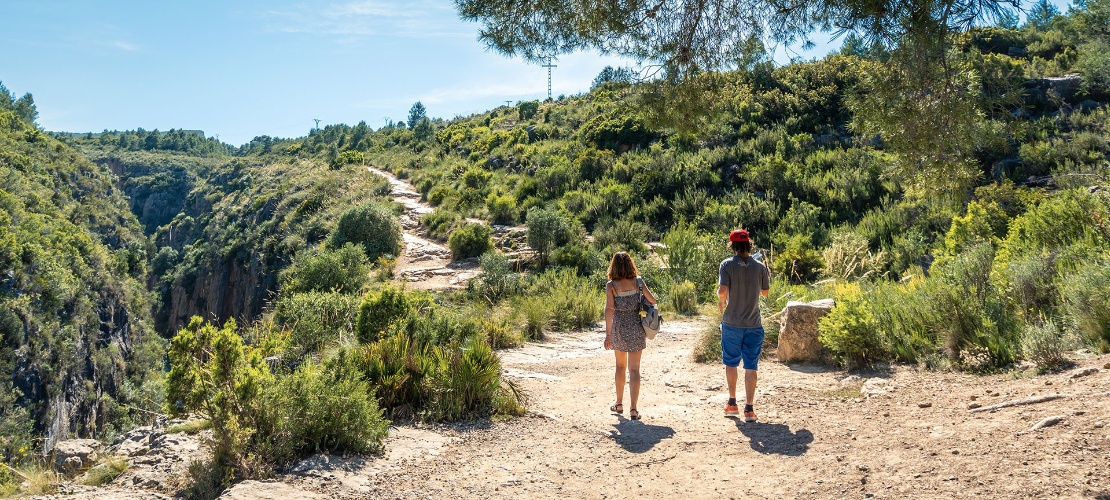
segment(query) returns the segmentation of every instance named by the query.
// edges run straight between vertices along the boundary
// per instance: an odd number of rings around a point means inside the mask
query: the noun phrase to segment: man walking
[[[729,396],[725,409],[725,416],[739,415],[739,409],[736,401],[737,367],[742,361],[745,372],[745,387],[746,403],[744,409],[744,420],[751,423],[757,420],[753,406],[757,377],[757,365],[765,334],[762,324],[759,306],[759,297],[769,295],[769,271],[763,264],[750,255],[752,246],[748,232],[743,229],[735,229],[729,235],[730,247],[735,255],[721,262],[719,271],[718,306],[722,312],[721,331],[722,360],[724,364]]]

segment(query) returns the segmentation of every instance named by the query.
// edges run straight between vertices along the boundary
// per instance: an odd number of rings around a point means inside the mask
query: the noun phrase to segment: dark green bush
[[[340,217],[335,230],[329,240],[329,248],[341,248],[345,243],[353,243],[361,246],[367,258],[370,262],[376,261],[381,255],[398,255],[401,248],[401,229],[394,214],[387,208],[381,205],[373,203],[367,203],[344,211]]]
[[[492,243],[490,239],[491,231],[489,227],[483,224],[475,224],[467,224],[452,232],[448,240],[448,244],[453,260],[460,260],[471,257],[476,257],[492,250]]]
[[[540,255],[541,265],[546,263],[552,249],[565,243],[570,235],[570,226],[565,218],[557,212],[537,207],[529,210],[526,215],[527,235],[528,244]]]
[[[265,443],[261,454],[270,456],[273,463],[288,463],[297,458],[320,452],[341,454],[373,452],[380,449],[390,422],[384,419],[376,399],[372,397],[373,388],[362,379],[362,375],[334,362],[325,368],[315,363],[309,362],[301,365],[294,373],[280,378],[277,383],[268,387],[264,396],[267,411],[274,417],[268,421],[269,427],[260,429],[261,438]]]
[[[936,287],[933,299],[937,305],[937,311],[944,319],[939,325],[947,350],[966,368],[974,370],[996,369],[1012,363],[1020,352],[1020,324],[1006,303],[1005,298],[991,279],[992,260],[995,253],[992,245],[985,243],[969,249],[950,260],[939,262],[935,269],[936,276],[942,286]]]
[[[358,296],[331,292],[306,292],[308,293],[281,294],[274,306],[274,318],[279,326],[289,331],[291,344],[294,350],[290,355],[297,359],[305,355],[316,353],[328,345],[344,340],[353,338],[361,301]]]
[[[316,252],[307,254],[282,271],[279,278],[282,284],[281,289],[282,293],[315,292],[331,291],[350,294],[359,292],[367,285],[371,266],[361,246],[349,242],[336,249],[320,249]]]
[[[452,232],[460,226],[463,220],[462,216],[455,212],[442,208],[436,208],[422,217],[420,222],[428,229],[429,235],[433,238],[441,240],[446,240]]]
[[[387,285],[378,290],[368,292],[360,304],[356,326],[356,331],[358,338],[361,342],[373,342],[394,322],[405,319],[413,310],[421,312],[430,307],[431,300],[426,294],[418,292],[409,292],[391,285]]]

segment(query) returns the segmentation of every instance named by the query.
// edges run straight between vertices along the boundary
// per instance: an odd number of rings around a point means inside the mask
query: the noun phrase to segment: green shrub
[[[385,285],[380,290],[368,292],[360,304],[355,331],[360,342],[371,342],[376,340],[381,333],[385,332],[391,323],[405,319],[413,310],[422,311],[430,307],[431,301],[427,295],[419,292],[406,293],[403,289],[390,285]]]
[[[816,277],[823,265],[822,256],[813,247],[809,236],[798,234],[789,238],[782,247],[776,248],[777,252],[773,253],[773,260],[769,261],[771,270],[774,274],[788,277],[792,283],[801,283],[811,281]]]
[[[542,296],[526,296],[517,302],[515,309],[522,315],[523,319],[522,329],[525,337],[531,340],[540,340],[544,338],[544,334],[551,325],[552,315],[552,310],[550,306],[547,302],[547,298]]]
[[[872,253],[865,238],[853,232],[840,232],[833,235],[831,244],[822,252],[823,264],[823,273],[826,277],[842,280],[854,280],[880,277],[887,263],[887,258],[885,252]]]
[[[725,238],[699,232],[695,227],[684,221],[678,221],[662,238],[668,274],[672,283],[679,283],[686,281],[693,283],[700,299],[705,300],[714,298],[719,272],[719,264],[734,253],[725,245]]]
[[[315,363],[310,362],[300,365],[293,374],[279,378],[279,382],[268,387],[265,394],[266,409],[274,417],[267,421],[268,427],[259,430],[265,443],[259,454],[270,455],[272,463],[288,463],[296,458],[322,452],[342,454],[372,452],[380,449],[389,425],[372,394],[372,387],[362,379],[362,375],[341,362],[330,363],[326,369]]]
[[[428,397],[425,380],[434,370],[434,364],[427,348],[420,345],[412,339],[400,327],[394,327],[391,331],[375,342],[361,346],[353,355],[352,363],[364,374],[381,406],[394,418],[412,417],[425,405]]]
[[[490,239],[491,231],[489,227],[483,224],[467,224],[452,232],[448,240],[448,244],[453,260],[459,260],[471,257],[477,257],[489,251],[493,248],[492,243]]]
[[[512,224],[517,219],[517,206],[516,199],[510,195],[499,195],[495,193],[491,193],[486,200],[486,204],[491,220],[495,224]]]
[[[619,251],[625,251],[635,255],[643,252],[647,249],[645,243],[649,238],[651,231],[647,225],[623,218],[615,220],[604,221],[593,231],[594,241],[593,245],[604,254],[609,255]]]
[[[589,278],[580,277],[571,269],[552,269],[537,277],[530,291],[532,295],[545,298],[555,328],[565,330],[580,329],[596,322],[600,319],[604,309],[605,299],[600,286],[591,282]]]
[[[668,299],[667,303],[671,310],[677,313],[686,315],[696,313],[696,309],[698,304],[698,295],[696,287],[691,281],[683,281],[671,287],[668,295]]]
[[[360,300],[359,296],[330,292],[310,292],[312,293],[281,294],[274,307],[274,314],[276,323],[290,332],[290,342],[296,349],[294,353],[295,359],[318,352],[327,345],[338,341],[342,343],[353,338],[360,308]]]
[[[950,228],[944,239],[946,250],[950,255],[954,255],[974,245],[985,242],[992,243],[1000,238],[1005,233],[1007,226],[1007,220],[1005,212],[994,202],[983,204],[977,201],[972,201],[967,206],[966,215],[954,217]]]
[[[1056,371],[1068,365],[1069,361],[1065,354],[1067,343],[1064,337],[1064,332],[1053,320],[1030,323],[1025,326],[1022,342],[1022,348],[1024,356],[1036,364],[1039,372],[1047,372]]]
[[[321,249],[296,261],[280,273],[281,289],[282,293],[330,291],[342,293],[358,293],[366,286],[371,265],[361,246],[350,243],[346,243],[336,250]]]
[[[167,379],[167,398],[171,415],[179,417],[196,411],[213,423],[213,459],[220,467],[238,470],[239,474],[248,475],[258,467],[253,458],[254,439],[264,412],[262,393],[265,387],[272,382],[272,377],[257,352],[245,350],[241,339],[235,331],[235,320],[229,320],[221,329],[206,323],[199,317],[194,317],[172,340],[169,352],[170,370]]]
[[[471,339],[463,345],[437,346],[432,350],[436,365],[435,374],[431,379],[431,391],[434,403],[430,409],[432,419],[452,421],[471,417],[491,414],[495,407],[495,403],[501,389],[500,360],[484,339]]]
[[[940,311],[934,298],[937,281],[916,277],[905,283],[878,282],[868,288],[867,296],[885,345],[889,346],[893,360],[909,363],[918,362],[937,353],[940,340],[940,330],[946,318]]]
[[[541,265],[545,265],[552,249],[566,242],[570,234],[570,227],[567,221],[557,212],[537,207],[529,210],[526,215],[527,235],[527,241],[530,247],[539,254]]]
[[[1104,258],[1100,261],[1096,259],[1065,278],[1063,288],[1063,296],[1064,310],[1068,319],[1074,324],[1077,331],[1098,351],[1104,353],[1110,352],[1110,259]]]
[[[590,250],[588,246],[579,242],[573,242],[568,244],[561,246],[551,253],[551,259],[555,265],[574,269],[581,276],[588,276],[605,265],[600,255]]]
[[[933,268],[940,285],[933,290],[932,298],[936,305],[937,311],[944,319],[938,326],[944,339],[945,346],[956,360],[971,361],[964,366],[973,370],[984,370],[998,368],[1012,363],[1020,351],[1020,336],[1019,325],[1002,294],[991,279],[991,266],[994,250],[990,244],[984,243],[966,250],[954,258],[940,262]],[[964,349],[970,349],[970,357],[965,356]]]
[[[455,212],[442,208],[436,208],[422,217],[420,222],[427,228],[430,236],[436,239],[442,240],[446,240],[452,231],[458,228],[462,223],[463,217]]]
[[[479,276],[468,283],[469,288],[490,303],[496,303],[505,297],[517,294],[522,286],[520,274],[512,271],[508,258],[502,253],[495,251],[491,251],[482,254],[479,258],[479,264],[482,272]]]
[[[833,357],[842,365],[850,369],[864,366],[875,361],[886,359],[888,355],[888,348],[883,345],[881,337],[878,333],[879,326],[871,307],[864,297],[859,284],[846,284],[837,287],[835,307],[818,321],[818,339],[830,352]]]
[[[693,357],[696,363],[720,363],[722,359],[721,334],[720,324],[715,317],[706,321],[693,352]]]
[[[339,248],[348,243],[352,243],[362,246],[363,250],[368,261],[376,261],[381,255],[398,255],[401,248],[401,228],[397,220],[389,209],[381,205],[373,203],[367,203],[362,205],[348,209],[341,214],[335,230],[329,240],[329,248]]]
[[[1051,254],[1045,255],[1035,254],[1022,257],[1009,263],[1007,277],[1011,291],[1010,296],[1023,316],[1028,320],[1043,317],[1052,317],[1057,315],[1059,300],[1059,292],[1056,285],[1055,257]]]

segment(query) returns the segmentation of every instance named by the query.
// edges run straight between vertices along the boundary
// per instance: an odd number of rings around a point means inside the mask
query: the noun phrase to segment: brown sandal
[[[629,416],[630,420],[635,420],[637,421],[641,419],[641,416],[637,409],[633,408],[634,409],[630,409]]]
[[[613,405],[609,408],[611,412],[614,412],[618,414],[623,414],[623,405],[620,403],[616,403],[618,404]]]

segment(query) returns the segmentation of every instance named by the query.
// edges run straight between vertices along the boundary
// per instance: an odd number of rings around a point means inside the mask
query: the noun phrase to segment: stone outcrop
[[[777,358],[783,362],[822,362],[825,358],[825,350],[818,340],[818,320],[830,311],[834,305],[833,299],[824,299],[806,303],[792,301],[788,303],[781,313],[781,327],[778,342]]]
[[[74,439],[57,442],[53,451],[55,468],[59,471],[71,475],[93,465],[99,458],[100,443],[94,439]]]

